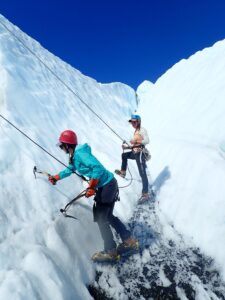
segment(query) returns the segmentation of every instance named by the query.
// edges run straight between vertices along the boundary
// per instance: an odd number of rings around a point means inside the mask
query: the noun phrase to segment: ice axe
[[[86,192],[86,190],[84,190],[68,203],[66,205],[63,209],[60,209],[60,212],[65,216],[63,217],[73,218],[78,220],[79,219],[71,215],[69,215],[66,213],[68,209],[69,209],[71,205],[79,199],[85,196]]]
[[[83,191],[77,196],[68,203],[66,205],[63,209],[60,209],[60,211],[63,215],[65,217],[72,218],[78,220],[79,220],[79,219],[71,215],[69,215],[66,213],[70,206],[76,201],[82,197],[84,197],[86,193],[86,190]],[[36,180],[36,173],[44,175],[48,177],[52,175],[48,173],[48,172],[37,169],[36,165],[35,167],[34,165],[33,172]],[[59,190],[57,190],[61,193],[66,197],[68,198],[67,196],[60,191]]]
[[[33,173],[36,180],[36,173],[42,174],[48,177],[52,175],[44,171],[42,171],[36,168],[38,167],[34,166],[33,171]]]

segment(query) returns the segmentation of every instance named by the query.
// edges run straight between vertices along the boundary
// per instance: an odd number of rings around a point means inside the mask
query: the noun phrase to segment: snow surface
[[[139,239],[140,249],[140,253],[121,259],[120,262],[112,266],[98,265],[96,269],[96,278],[90,289],[95,299],[114,299],[121,300],[128,299],[132,300],[141,299],[156,300],[154,299],[193,300],[202,300],[211,299],[215,300],[224,299],[225,291],[225,283],[221,278],[214,260],[206,256],[201,254],[201,251],[185,239],[174,228],[173,224],[168,224],[160,218],[160,210],[157,199],[161,189],[169,178],[169,170],[165,169],[159,175],[153,183],[155,192],[150,201],[136,207],[129,223],[129,225],[135,238]],[[116,277],[116,281],[111,279]]]
[[[146,81],[137,90],[138,98],[140,102],[139,111],[143,118],[143,125],[149,132],[151,143],[149,147],[152,157],[149,167],[153,181],[161,174],[166,174],[165,170],[169,170],[170,178],[164,182],[157,197],[158,214],[164,234],[170,239],[176,238],[171,228],[172,222],[178,232],[182,233],[187,243],[199,246],[201,250],[215,259],[225,280],[225,256],[224,251],[225,237],[225,184],[224,146],[225,140],[224,123],[225,101],[225,41],[221,41],[209,48],[195,54],[187,60],[182,60],[162,76],[154,85]],[[83,199],[70,210],[80,221],[62,218],[58,210],[85,188],[80,179],[74,175],[58,183],[56,187],[51,186],[41,174],[35,181],[32,170],[34,165],[41,169],[54,174],[63,168],[60,164],[41,150],[3,120],[0,118],[0,192],[0,299],[26,300],[35,299],[92,299],[86,287],[95,278],[95,269],[89,258],[93,253],[102,249],[103,244],[96,224],[92,222],[92,199]],[[122,83],[102,84],[82,74],[50,53],[10,23],[0,15],[0,112],[39,144],[66,164],[68,159],[55,145],[61,130],[72,129],[77,132],[79,143],[87,142],[91,145],[93,152],[110,171],[120,167],[121,140],[111,131],[61,83],[17,40],[9,33],[1,23],[7,26],[71,88],[124,139],[128,140],[133,133],[126,120],[136,110],[137,100],[134,90]],[[129,162],[135,180],[128,188],[120,190],[121,201],[116,204],[115,212],[125,223],[132,217],[141,189],[141,185],[135,162]],[[115,275],[109,278],[117,288],[110,292],[116,297],[123,289]],[[196,289],[199,300],[210,298],[196,280]],[[170,283],[160,268],[161,279],[165,287]],[[142,257],[143,263],[151,260],[147,251]],[[177,292],[182,299],[187,299],[182,290],[177,287]],[[127,184],[121,178],[119,186]]]
[[[39,175],[38,179],[34,180],[33,169],[34,165],[43,170],[53,174],[65,168],[57,162],[8,124],[1,117],[0,122],[0,171],[1,175],[0,188],[1,192],[0,205],[0,299],[46,299],[92,299],[86,286],[94,277],[94,269],[90,259],[93,253],[102,249],[103,244],[97,226],[92,219],[92,199],[84,199],[70,212],[78,217],[79,221],[64,218],[58,211],[84,188],[80,179],[74,175],[61,182],[55,187],[51,186],[43,175]],[[76,131],[80,143],[88,142],[92,148],[93,152],[111,172],[120,166],[121,142],[118,137],[114,134],[66,88],[26,49],[0,24],[0,113],[6,117],[26,134],[59,159],[66,164],[68,159],[56,146],[60,132],[66,129],[72,129]],[[102,118],[125,140],[133,133],[127,124],[127,120],[136,107],[136,98],[134,90],[122,83],[101,84],[90,78],[85,76],[44,49],[37,43],[11,24],[1,15],[0,21],[17,35],[43,61],[93,109]],[[124,221],[131,216],[137,195],[128,198],[131,188],[121,191],[122,199],[116,206],[115,211]],[[134,172],[137,176],[135,165]]]
[[[169,168],[171,177],[162,188],[158,197],[159,205],[162,216],[174,224],[177,230],[189,238],[207,254],[216,259],[225,280],[225,157],[224,153],[225,129],[225,40],[216,43],[213,47],[198,52],[187,60],[182,60],[169,70],[158,80],[154,86],[145,84],[140,85],[137,92],[141,101],[139,112],[142,116],[151,138],[151,152],[152,156],[151,167],[151,174],[154,179],[165,166]]]

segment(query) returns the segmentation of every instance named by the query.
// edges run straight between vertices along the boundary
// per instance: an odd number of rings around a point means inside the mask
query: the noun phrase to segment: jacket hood
[[[80,152],[84,152],[83,151],[87,153],[87,152],[90,153],[91,153],[91,147],[86,143],[84,144],[80,145],[82,144],[77,145],[75,149],[75,154],[78,150]]]

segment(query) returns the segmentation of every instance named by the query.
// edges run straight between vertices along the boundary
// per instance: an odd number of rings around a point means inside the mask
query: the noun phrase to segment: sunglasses
[[[137,124],[139,122],[137,121],[131,121],[132,124]]]
[[[60,142],[55,145],[57,146],[61,149],[64,149],[62,148],[66,145],[64,143]]]

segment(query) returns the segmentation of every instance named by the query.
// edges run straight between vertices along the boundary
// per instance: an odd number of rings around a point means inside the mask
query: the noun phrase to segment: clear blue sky
[[[156,81],[163,73],[182,58],[187,58],[199,50],[212,45],[217,41],[225,38],[225,0],[103,0],[40,0],[36,1],[28,0],[7,0],[0,2],[0,13],[32,37],[41,43],[47,49],[86,75],[90,76],[102,83],[119,81],[127,84],[135,88],[144,80]]]

